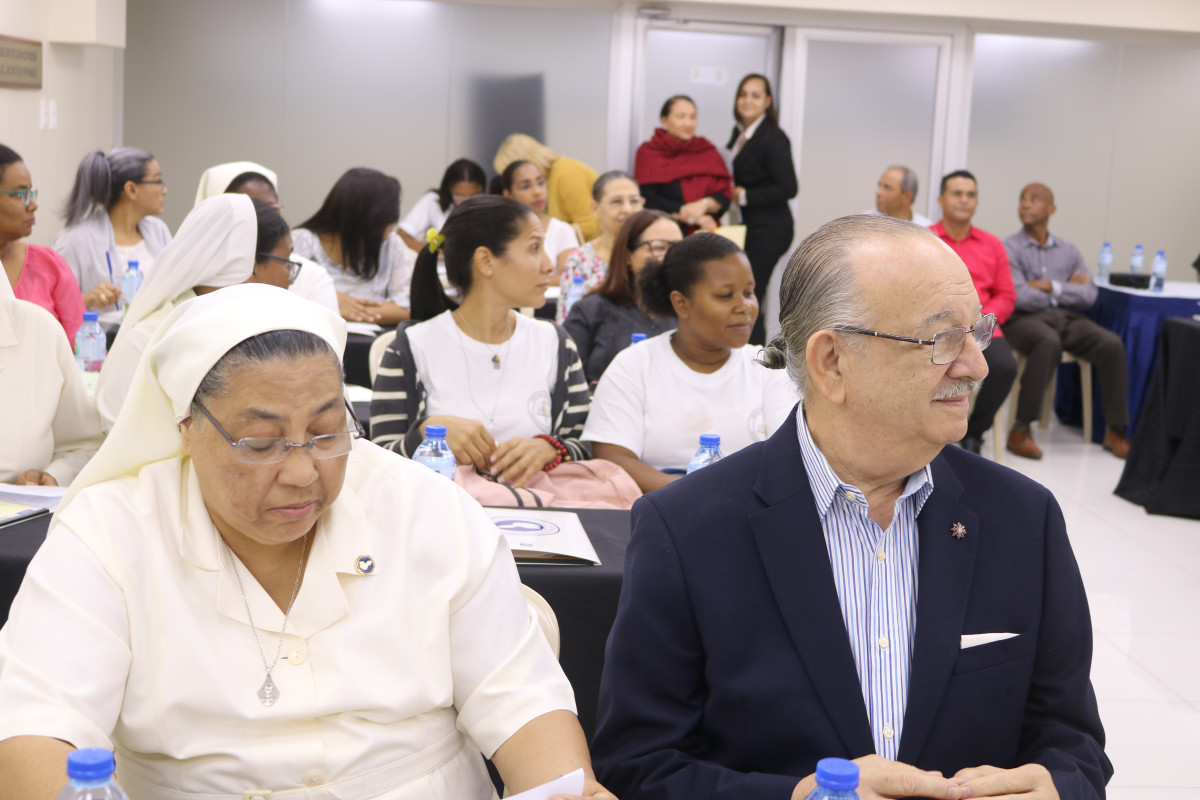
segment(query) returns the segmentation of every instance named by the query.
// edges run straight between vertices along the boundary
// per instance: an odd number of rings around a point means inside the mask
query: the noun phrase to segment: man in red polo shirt
[[[958,170],[943,177],[938,201],[943,213],[942,220],[930,227],[965,263],[970,273],[981,304],[983,314],[995,313],[997,322],[991,345],[983,352],[990,371],[979,392],[960,446],[978,454],[981,450],[982,438],[1008,394],[1016,375],[1016,364],[1009,345],[1004,339],[1001,324],[1007,321],[1013,311],[1016,295],[1006,250],[1000,238],[970,225],[978,203],[976,178],[967,170]],[[993,435],[1005,435],[1001,430]]]

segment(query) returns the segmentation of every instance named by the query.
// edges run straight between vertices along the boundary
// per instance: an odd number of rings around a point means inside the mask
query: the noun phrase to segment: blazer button
[[[299,645],[292,648],[288,653],[287,658],[288,662],[294,665],[299,665],[305,662],[307,656],[306,647]]]

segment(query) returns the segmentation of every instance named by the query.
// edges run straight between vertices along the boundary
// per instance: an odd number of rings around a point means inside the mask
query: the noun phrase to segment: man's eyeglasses
[[[341,457],[351,452],[354,440],[365,437],[365,431],[347,402],[346,409],[354,423],[355,430],[317,436],[304,443],[296,443],[285,437],[248,437],[236,440],[225,430],[202,403],[196,402],[196,406],[235,450],[235,456],[240,462],[256,465],[267,465],[282,462],[292,449],[307,449],[313,458],[319,460]]]
[[[839,332],[860,334],[893,340],[931,346],[931,360],[936,365],[947,365],[957,359],[964,347],[967,334],[972,334],[980,350],[986,350],[990,344],[996,322],[995,314],[984,315],[971,329],[959,326],[948,328],[937,333],[930,339],[912,338],[845,326],[836,326],[831,329]]]
[[[659,240],[648,240],[638,243],[633,249],[635,250],[644,247],[648,248],[651,255],[655,257],[663,257],[677,241]]]
[[[258,252],[255,258],[260,261],[265,260],[272,260],[281,262],[287,265],[288,271],[288,280],[289,284],[293,283],[297,278],[302,267],[302,263],[270,254]]]
[[[0,190],[0,195],[8,195],[15,196],[23,206],[28,207],[36,202],[38,195],[38,190],[31,188],[22,188],[20,189]]]

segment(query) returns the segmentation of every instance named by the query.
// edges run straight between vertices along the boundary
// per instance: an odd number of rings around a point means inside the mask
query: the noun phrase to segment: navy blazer
[[[787,798],[823,756],[858,758],[875,750],[819,518],[802,460],[794,414],[773,436],[639,500],[633,508],[633,528],[618,613],[607,647],[592,754],[600,780],[623,800],[643,798]],[[919,516],[918,606],[908,699],[897,759],[948,775],[983,763],[1007,769],[1035,761],[1049,768],[1062,799],[1101,798],[1112,768],[1103,750],[1104,735],[1089,677],[1092,640],[1087,600],[1060,509],[1049,491],[1018,473],[949,446],[931,463],[934,487]],[[960,650],[961,634],[1015,632],[1014,638]],[[950,534],[956,522],[967,528],[962,540]]]

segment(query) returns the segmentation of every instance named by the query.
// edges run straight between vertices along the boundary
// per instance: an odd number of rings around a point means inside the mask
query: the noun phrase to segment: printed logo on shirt
[[[537,426],[539,430],[548,433],[551,429],[550,413],[551,409],[551,397],[548,390],[539,390],[531,395],[527,403],[527,411],[532,422]]]
[[[767,430],[764,413],[762,407],[757,407],[750,413],[747,423],[747,430],[750,437],[751,441],[765,441],[767,437]]]

